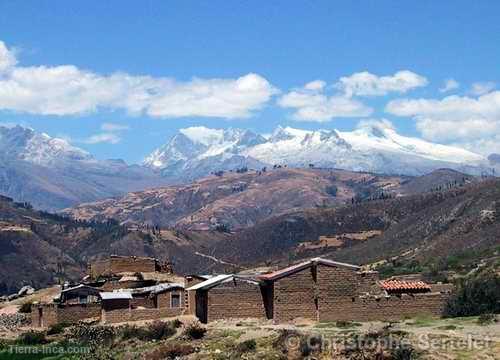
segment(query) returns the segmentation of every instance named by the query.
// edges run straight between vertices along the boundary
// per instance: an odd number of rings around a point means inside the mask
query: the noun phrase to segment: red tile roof
[[[426,283],[422,281],[411,281],[389,280],[381,281],[380,280],[380,284],[383,289],[389,291],[430,291],[431,287]]]

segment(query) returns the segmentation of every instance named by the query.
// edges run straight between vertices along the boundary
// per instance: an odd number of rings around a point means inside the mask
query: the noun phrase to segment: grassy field
[[[188,330],[190,323],[184,319],[184,324],[163,323],[169,331],[158,332],[158,323],[143,322],[136,326],[97,327],[96,334],[84,339],[73,336],[75,332],[70,326],[61,333],[44,337],[45,344],[31,345],[31,349],[36,349],[39,354],[27,354],[29,346],[20,344],[14,340],[3,340],[0,344],[0,360],[77,359],[172,359],[176,356],[189,359],[300,359],[309,355],[319,359],[373,359],[383,353],[386,358],[403,359],[500,359],[500,324],[494,321],[479,324],[477,317],[444,319],[428,318],[414,318],[392,323],[380,322],[342,322],[314,323],[304,322],[294,325],[274,325],[268,321],[249,320],[245,321],[222,321],[209,324],[200,338],[193,338]],[[22,353],[13,353],[11,346],[21,346]],[[71,353],[71,349],[84,349],[80,354]]]

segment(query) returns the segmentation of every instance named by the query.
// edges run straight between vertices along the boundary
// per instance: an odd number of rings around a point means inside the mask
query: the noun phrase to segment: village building
[[[273,319],[275,323],[282,323],[301,318],[317,321],[336,321],[341,320],[352,321],[395,320],[418,315],[441,316],[449,294],[442,292],[432,292],[430,286],[422,282],[416,282],[380,281],[376,271],[364,271],[358,266],[319,258],[315,258],[304,262],[260,277],[270,288],[268,292],[272,297],[272,305]]]
[[[196,308],[195,313],[199,320],[204,323],[216,320],[224,319],[245,318],[257,318],[266,319],[268,316],[265,306],[266,302],[261,281],[251,276],[225,275],[218,275],[188,288],[187,291],[194,303]]]
[[[364,270],[358,266],[321,258],[315,258],[270,273],[258,274],[191,275],[183,277],[173,274],[171,267],[160,267],[158,261],[150,258],[124,257],[110,257],[109,261],[101,261],[97,266],[89,265],[91,272],[84,283],[64,289],[53,304],[37,304],[32,307],[32,321],[35,326],[46,327],[58,322],[74,322],[85,319],[94,319],[107,323],[155,319],[185,315],[194,315],[204,323],[224,319],[240,319],[245,318],[272,319],[274,323],[284,323],[301,319],[316,321],[352,321],[395,320],[419,315],[441,316],[452,287],[446,284],[428,284],[417,278],[395,278],[380,280],[378,272]]]

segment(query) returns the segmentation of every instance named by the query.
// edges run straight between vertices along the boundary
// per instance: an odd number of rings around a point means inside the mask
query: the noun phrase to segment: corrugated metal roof
[[[102,300],[106,300],[123,299],[132,299],[132,297],[131,293],[127,292],[101,292],[99,294]]]
[[[63,293],[71,291],[85,288],[87,289],[94,290],[98,291],[98,289],[94,287],[87,285],[83,284],[79,284],[79,285],[72,287],[61,290],[62,294]]]
[[[431,289],[430,285],[422,281],[411,281],[389,280],[384,280],[379,282],[383,289],[387,291],[416,291],[414,290],[430,291]]]
[[[187,289],[188,291],[192,290],[196,290],[209,288],[217,285],[223,281],[228,279],[232,277],[234,275],[228,274],[224,274],[222,275],[217,275],[207,280],[197,284]]]
[[[267,280],[275,280],[286,276],[294,273],[311,266],[315,264],[320,264],[328,266],[339,266],[346,267],[350,268],[354,270],[358,270],[362,269],[359,266],[335,261],[317,257],[304,262],[284,268],[268,274],[264,274],[259,276],[260,279]]]
[[[117,292],[124,292],[132,294],[136,294],[151,293],[155,294],[160,293],[167,290],[176,288],[180,288],[184,289],[183,285],[179,283],[163,283],[161,284],[156,285],[140,288],[136,288],[118,289],[114,291]]]

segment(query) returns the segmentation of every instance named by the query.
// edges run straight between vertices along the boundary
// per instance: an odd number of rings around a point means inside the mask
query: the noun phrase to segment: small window
[[[177,308],[181,306],[180,303],[180,295],[178,294],[171,294],[171,307],[173,308]]]
[[[87,302],[87,296],[80,296],[79,299],[79,303],[82,304],[86,304]]]

